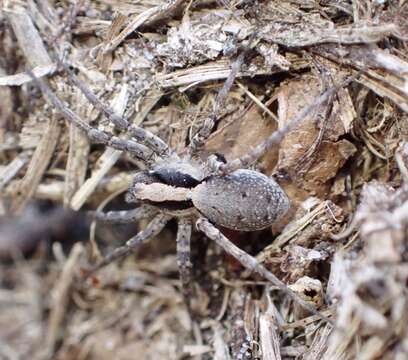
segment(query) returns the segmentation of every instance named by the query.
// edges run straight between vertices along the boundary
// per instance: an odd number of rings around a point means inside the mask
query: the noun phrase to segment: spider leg
[[[133,250],[153,237],[159,234],[165,226],[168,221],[173,217],[165,214],[159,214],[149,223],[145,229],[141,231],[136,235],[127,241],[125,245],[120,247],[116,249],[105,257],[99,263],[92,267],[86,272],[86,276],[88,276],[105,266],[118,259],[128,256]]]
[[[46,97],[55,108],[63,115],[65,119],[85,132],[91,141],[104,144],[115,149],[128,152],[140,159],[146,162],[149,162],[153,155],[152,150],[143,145],[131,140],[123,139],[106,132],[94,128],[84,121],[74,112],[70,109],[60,100],[46,83],[41,79],[35,77],[31,71],[27,70],[30,75]]]
[[[260,144],[241,157],[233,160],[225,164],[220,165],[219,170],[224,174],[230,173],[238,169],[247,167],[255,162],[263,155],[274,145],[280,143],[285,136],[309,116],[318,111],[320,107],[332,101],[334,94],[344,87],[350,84],[358,75],[347,79],[341,83],[330,88],[321,94],[313,103],[306,107],[293,119],[281,128],[272,133],[272,135]]]
[[[192,224],[190,219],[182,218],[178,221],[177,242],[177,263],[179,268],[180,278],[182,289],[182,293],[187,303],[187,306],[190,307],[191,293],[191,269],[192,265],[190,261],[190,257],[191,251],[190,244],[192,229]]]
[[[255,258],[239,248],[235,245],[227,238],[213,225],[205,218],[198,218],[196,225],[197,229],[201,231],[209,238],[214,241],[228,253],[241,263],[246,268],[249,270],[257,273],[268,280],[280,290],[287,295],[294,301],[314,315],[316,315],[327,322],[333,324],[332,320],[323,315],[312,306],[287,287],[284,283],[257,261]]]
[[[68,75],[68,79],[79,89],[93,106],[100,111],[119,129],[127,132],[139,142],[145,145],[160,156],[168,155],[170,151],[168,145],[161,139],[150,132],[140,127],[130,124],[127,120],[122,117],[117,115],[110,107],[105,105],[73,72],[63,61],[58,61],[62,66]]]
[[[226,98],[241,67],[244,61],[245,56],[245,52],[242,52],[231,65],[231,70],[224,84],[218,93],[215,102],[213,113],[210,117],[206,118],[203,125],[192,139],[188,147],[191,154],[193,155],[199,150],[203,147],[206,141],[211,134],[211,132],[215,124],[215,121],[219,113],[219,109],[223,107],[225,103]]]
[[[231,64],[231,70],[222,87],[219,91],[216,98],[212,116],[211,116],[205,120],[203,125],[191,141],[189,145],[189,151],[193,156],[197,151],[203,147],[206,141],[210,135],[215,123],[216,118],[219,114],[219,109],[224,107],[227,96],[229,92],[233,85],[235,79],[241,69],[245,59],[247,52],[257,43],[253,41],[256,39],[256,32],[253,32],[249,40],[249,46],[241,52]]]
[[[113,211],[104,212],[98,211],[90,211],[86,213],[92,218],[98,221],[106,223],[131,223],[137,221],[141,219],[148,218],[153,216],[157,213],[157,209],[152,206],[148,205],[143,205],[139,207],[131,210]]]
[[[193,155],[201,149],[204,145],[207,139],[208,139],[215,124],[216,117],[214,116],[210,116],[205,119],[203,124],[202,126],[193,137],[190,142],[188,146],[189,151],[191,155]]]

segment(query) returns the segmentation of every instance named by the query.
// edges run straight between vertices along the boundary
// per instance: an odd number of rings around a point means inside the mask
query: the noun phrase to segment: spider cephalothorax
[[[178,160],[161,165],[153,170],[137,173],[126,198],[131,201],[143,201],[156,206],[162,211],[175,216],[182,216],[186,214],[203,215],[213,223],[233,230],[246,231],[253,231],[263,229],[271,225],[288,211],[289,205],[289,199],[277,183],[271,178],[257,171],[240,169],[226,175],[222,175],[208,171],[204,165],[190,165],[187,160],[182,161]],[[180,210],[191,210],[184,212]]]
[[[203,126],[192,140],[188,148],[183,151],[183,158],[170,149],[164,141],[142,128],[129,124],[126,120],[115,115],[112,110],[104,106],[96,96],[78,80],[72,72],[66,68],[70,79],[84,94],[90,102],[107,116],[118,129],[126,132],[127,137],[123,138],[92,127],[64,105],[44,82],[33,77],[52,105],[62,113],[66,119],[83,130],[91,140],[125,152],[145,162],[149,170],[137,172],[126,196],[127,202],[136,202],[141,205],[132,210],[107,212],[94,214],[97,220],[111,222],[131,222],[146,218],[152,219],[144,229],[106,257],[88,272],[91,273],[119,258],[127,255],[142,243],[160,233],[170,219],[178,218],[177,245],[177,256],[182,286],[186,296],[190,281],[190,241],[193,225],[240,262],[246,268],[263,276],[301,305],[317,315],[316,310],[299,297],[254,258],[230,242],[220,231],[217,226],[243,231],[252,231],[262,229],[271,225],[285,214],[289,207],[288,197],[277,183],[271,178],[257,171],[244,169],[248,164],[252,164],[270,148],[273,143],[282,139],[286,128],[275,132],[272,136],[240,158],[228,162],[220,155],[212,155],[205,161],[198,160],[197,152],[202,146],[211,132],[214,121],[205,121]],[[319,98],[314,106],[321,104],[336,89],[331,89]],[[292,122],[299,122],[303,115]]]

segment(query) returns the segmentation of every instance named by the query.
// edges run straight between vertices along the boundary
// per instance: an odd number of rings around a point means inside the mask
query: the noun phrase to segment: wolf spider
[[[193,225],[235,258],[246,268],[261,275],[296,302],[312,313],[329,322],[332,322],[291,290],[253,257],[233,244],[217,227],[218,226],[240,231],[253,231],[267,228],[286,213],[290,205],[289,199],[279,185],[271,178],[257,171],[243,169],[253,163],[269,149],[271,145],[280,141],[287,132],[318,107],[328,100],[340,87],[328,89],[323,95],[291,122],[290,126],[276,131],[272,136],[240,158],[227,163],[221,155],[212,155],[204,162],[196,154],[204,144],[211,132],[214,122],[214,118],[208,118],[181,155],[177,154],[161,139],[147,130],[131,124],[125,119],[114,114],[113,110],[103,104],[75,75],[66,65],[62,64],[68,74],[68,80],[78,87],[92,105],[99,110],[120,130],[127,134],[127,138],[122,138],[90,126],[64,104],[43,80],[37,78],[29,71],[31,76],[48,100],[68,121],[84,131],[90,140],[125,152],[143,161],[149,169],[136,174],[126,196],[127,201],[143,204],[133,210],[101,212],[93,213],[96,220],[106,222],[128,223],[147,218],[153,218],[145,228],[90,269],[88,274],[92,273],[115,260],[126,256],[143,243],[160,233],[171,218],[178,218],[177,239],[177,260],[184,297],[188,299],[191,267],[190,256],[190,241]]]

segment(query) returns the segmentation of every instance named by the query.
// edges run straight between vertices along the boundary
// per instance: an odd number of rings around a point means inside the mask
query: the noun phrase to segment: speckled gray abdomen
[[[286,213],[290,205],[289,199],[279,185],[272,179],[258,172],[249,170],[238,170],[227,176],[212,176],[194,188],[192,195],[192,200],[195,207],[205,216],[210,220],[215,223],[231,229],[243,231],[252,231],[262,229],[269,226]]]

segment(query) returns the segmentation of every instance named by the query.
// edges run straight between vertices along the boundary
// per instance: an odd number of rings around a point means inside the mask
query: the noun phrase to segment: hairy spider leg
[[[178,226],[176,243],[177,249],[177,263],[179,270],[181,286],[182,293],[185,299],[187,306],[190,307],[192,289],[191,288],[191,272],[192,264],[190,260],[191,254],[191,244],[192,223],[189,218],[180,218],[178,222]]]
[[[193,155],[199,151],[205,144],[206,141],[211,134],[213,128],[215,124],[215,121],[219,113],[219,109],[224,107],[225,102],[227,95],[230,90],[237,75],[240,70],[245,58],[245,52],[242,52],[232,63],[230,72],[227,78],[222,87],[219,91],[216,98],[213,113],[211,116],[205,119],[202,127],[198,131],[192,139],[188,147],[190,154]]]
[[[152,206],[148,205],[143,205],[137,208],[128,210],[112,211],[103,212],[101,211],[88,211],[87,214],[89,217],[98,221],[106,223],[132,223],[145,218],[151,218],[158,213],[157,209]]]
[[[128,256],[132,252],[138,247],[160,233],[163,229],[172,216],[161,213],[151,220],[151,222],[141,231],[136,235],[127,241],[125,245],[117,248],[113,251],[104,257],[99,263],[92,267],[86,272],[86,277],[94,273],[100,269],[117,260],[124,257]]]
[[[118,150],[125,151],[148,163],[153,156],[153,151],[146,147],[146,146],[134,141],[120,138],[104,131],[94,128],[84,121],[74,112],[70,109],[58,98],[45,81],[39,78],[35,77],[33,73],[29,70],[26,70],[41,90],[45,96],[56,109],[63,115],[65,119],[85,132],[90,140],[96,143],[100,143]]]
[[[253,31],[248,40],[248,45],[239,54],[231,64],[231,70],[222,87],[219,91],[216,97],[212,116],[208,117],[204,122],[202,127],[193,138],[188,146],[190,154],[193,155],[203,147],[206,141],[211,134],[213,128],[216,120],[219,115],[219,109],[223,108],[228,94],[233,85],[235,79],[240,71],[245,59],[245,57],[250,50],[256,45],[257,41],[256,37],[257,31]]]
[[[192,229],[192,223],[190,218],[180,218],[178,222],[178,226],[176,242],[177,246],[177,263],[179,270],[182,293],[189,307],[191,298],[191,271],[192,265],[190,260],[191,248],[190,244]],[[130,210],[101,212],[91,211],[87,214],[98,221],[106,223],[131,223],[144,218],[148,218],[154,215],[158,211],[153,206],[147,205],[142,205],[141,207]],[[147,240],[146,236],[150,237],[156,235],[142,234],[139,233],[136,237],[128,241],[126,247],[119,248],[109,255],[104,258],[96,267],[91,269],[89,273],[93,273],[102,267],[115,260],[119,257],[123,257],[127,255],[127,250],[123,249],[128,247],[129,243],[132,243],[132,250],[138,245],[141,238],[145,239],[142,242]],[[143,231],[146,231],[150,225],[149,226]]]
[[[241,168],[246,168],[255,162],[269,150],[272,146],[281,142],[286,135],[310,115],[314,112],[318,111],[321,106],[331,101],[335,93],[352,82],[356,78],[355,76],[345,80],[341,83],[330,88],[324,92],[311,104],[303,109],[293,120],[289,121],[286,125],[272,133],[270,137],[247,153],[241,157],[233,160],[224,164],[220,164],[219,171],[224,174],[227,174]]]
[[[255,258],[239,248],[235,245],[226,237],[213,225],[205,218],[199,218],[196,223],[197,229],[203,232],[207,237],[216,242],[219,246],[223,248],[225,252],[232,256],[241,263],[244,267],[252,272],[256,272],[269,281],[281,291],[290,297],[294,301],[314,315],[315,315],[329,323],[333,324],[332,320],[323,315],[308,303],[291,290],[271,272],[258,262]]]
[[[103,103],[73,72],[64,62],[60,61],[59,62],[68,75],[68,79],[79,89],[93,106],[100,111],[119,129],[128,133],[139,142],[143,144],[160,156],[168,156],[170,152],[168,145],[161,139],[149,131],[137,126],[131,124],[124,118],[116,114],[113,109]]]

